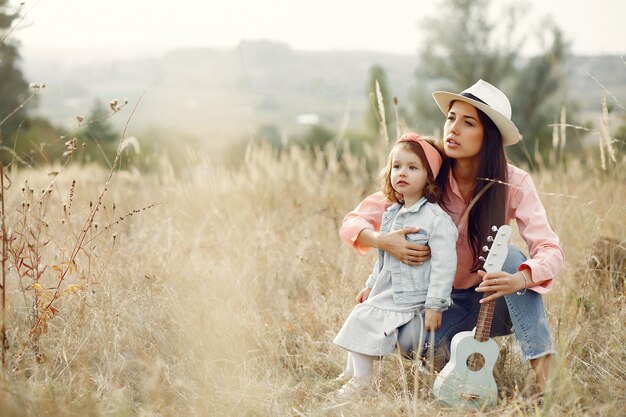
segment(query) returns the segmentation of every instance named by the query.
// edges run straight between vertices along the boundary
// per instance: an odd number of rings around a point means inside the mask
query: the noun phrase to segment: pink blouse
[[[528,246],[531,257],[517,269],[525,269],[534,284],[531,289],[539,293],[547,293],[552,287],[554,278],[562,268],[564,260],[558,237],[550,227],[545,210],[540,200],[532,179],[528,173],[508,163],[508,181],[510,185],[506,208],[506,224],[510,223],[512,219],[516,220],[520,234]],[[468,204],[462,197],[454,177],[450,173],[448,186],[446,190],[449,200],[446,210],[459,229],[459,237],[457,241],[457,268],[453,287],[460,289],[469,288],[481,282],[477,273],[470,272],[474,260],[467,237],[467,224],[459,226],[462,215]],[[380,191],[369,196],[352,211],[346,215],[339,232],[341,239],[348,245],[354,247],[362,256],[370,249],[355,242],[363,229],[379,230],[382,214],[391,204]]]

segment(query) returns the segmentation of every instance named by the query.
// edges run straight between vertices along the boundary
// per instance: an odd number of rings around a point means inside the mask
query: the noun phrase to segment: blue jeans
[[[529,360],[555,353],[553,348],[551,334],[547,324],[547,319],[542,297],[539,293],[529,290],[522,295],[513,294],[498,298],[496,301],[490,337],[508,335],[513,333],[522,350],[522,356],[524,360]],[[440,368],[450,357],[450,344],[453,336],[462,331],[471,331],[476,325],[480,307],[479,301],[484,294],[475,291],[475,287],[463,290],[453,289],[451,296],[454,304],[442,314],[442,326],[435,333],[435,349],[436,367]],[[417,345],[422,330],[420,319],[416,316],[413,320],[398,329],[398,343],[401,350],[409,355]],[[516,247],[511,244],[502,271],[513,274],[526,259],[525,255]],[[421,356],[426,354],[431,335],[427,331],[424,339],[426,343]]]

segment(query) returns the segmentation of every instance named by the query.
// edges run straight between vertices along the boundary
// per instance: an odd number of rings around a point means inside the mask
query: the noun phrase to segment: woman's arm
[[[420,265],[430,258],[430,250],[429,246],[421,245],[410,242],[405,238],[405,234],[416,233],[420,228],[403,228],[393,232],[386,233],[375,231],[371,229],[365,229],[360,232],[355,242],[360,246],[372,247],[380,249],[388,253],[395,258],[408,265]]]
[[[551,228],[543,205],[529,174],[509,164],[509,180],[512,184],[507,216],[516,220],[520,234],[529,248],[530,259],[522,263],[516,273],[496,272],[486,273],[482,271],[478,272],[482,280],[476,291],[481,292],[494,292],[487,297],[481,299],[481,303],[491,301],[499,297],[517,292],[522,293],[529,289],[542,294],[549,292],[553,284],[553,279],[561,270],[564,262],[564,258],[557,235]]]
[[[430,249],[426,246],[413,244],[405,239],[405,234],[417,232],[413,227],[389,233],[379,233],[383,213],[392,204],[384,196],[383,192],[378,192],[369,196],[364,200],[353,210],[345,216],[339,234],[342,240],[349,246],[354,248],[359,254],[364,255],[372,247],[386,251],[392,256],[407,264],[415,265],[423,262],[430,258]]]
[[[523,271],[528,282],[528,287],[540,293],[546,293],[551,289],[553,278],[557,276],[564,264],[564,256],[560,246],[559,238],[550,226],[545,209],[540,199],[530,175],[525,172],[521,185],[512,197],[511,204],[520,234],[528,246],[530,258],[519,266],[518,271]],[[518,282],[522,277],[518,276]]]
[[[369,229],[373,231],[380,230],[383,213],[392,204],[385,197],[382,192],[378,192],[369,196],[365,199],[353,210],[346,215],[339,230],[340,237],[346,245],[355,249],[358,253],[362,255],[366,254],[370,247],[377,247],[374,242],[366,239],[359,242],[358,239],[364,230]]]

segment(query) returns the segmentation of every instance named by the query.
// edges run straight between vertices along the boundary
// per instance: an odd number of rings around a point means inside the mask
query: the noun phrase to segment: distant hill
[[[285,44],[256,41],[242,43],[232,50],[218,50],[206,48],[182,49],[145,57],[115,56],[89,58],[81,52],[59,52],[52,54],[24,54],[23,67],[27,78],[33,82],[45,82],[48,88],[41,94],[37,111],[62,126],[74,126],[77,114],[88,115],[96,97],[105,103],[114,98],[128,98],[132,106],[144,90],[148,90],[131,122],[131,129],[140,133],[150,127],[174,134],[178,132],[195,136],[208,141],[224,143],[248,135],[263,123],[279,126],[288,135],[303,129],[296,121],[299,114],[317,114],[321,123],[332,128],[339,128],[347,108],[350,116],[349,128],[358,129],[363,125],[363,115],[369,103],[365,93],[365,85],[370,67],[377,63],[385,67],[392,93],[406,104],[416,81],[414,73],[417,63],[417,56],[351,51],[307,52],[295,51]],[[618,98],[626,101],[626,67],[620,57],[606,56],[592,57],[574,56],[566,64],[571,99],[586,114],[592,114],[600,110],[601,89],[592,77],[600,82]],[[116,118],[121,126],[129,111]]]

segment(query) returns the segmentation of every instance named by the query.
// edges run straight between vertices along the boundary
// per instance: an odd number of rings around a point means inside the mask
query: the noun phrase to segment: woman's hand
[[[442,312],[437,311],[429,309],[426,309],[424,323],[426,330],[430,331],[434,331],[438,330],[441,326],[442,320]]]
[[[367,300],[371,292],[371,288],[367,287],[364,287],[359,293],[356,298],[356,303],[359,304]]]
[[[405,228],[399,230],[387,233],[380,233],[377,238],[378,244],[378,248],[383,250],[395,258],[406,264],[411,266],[420,265],[430,258],[430,248],[425,245],[421,245],[413,243],[407,240],[405,235],[411,233],[416,233],[420,228]]]
[[[504,272],[497,272],[487,273],[484,271],[478,271],[479,276],[482,278],[482,281],[476,289],[477,292],[493,292],[493,294],[481,299],[480,303],[492,301],[500,297],[511,294],[518,291],[523,290],[530,284],[529,279],[525,278],[520,271],[516,272],[515,274],[511,274]]]

